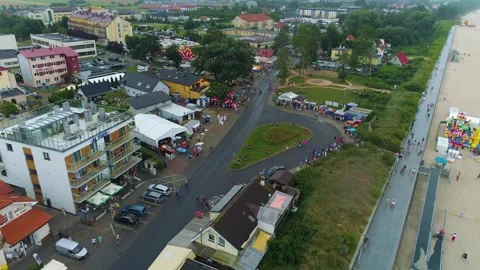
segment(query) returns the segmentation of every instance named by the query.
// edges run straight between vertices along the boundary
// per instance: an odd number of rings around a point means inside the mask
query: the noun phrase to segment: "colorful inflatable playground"
[[[191,49],[185,46],[181,46],[178,48],[178,52],[181,56],[183,61],[185,61],[189,62],[195,59],[196,58],[192,52]]]
[[[445,136],[449,141],[450,147],[456,148],[460,148],[467,147],[472,149],[476,149],[479,147],[480,139],[480,128],[478,128],[478,119],[469,117],[464,113],[461,112],[456,115],[451,115],[447,120],[445,131]]]

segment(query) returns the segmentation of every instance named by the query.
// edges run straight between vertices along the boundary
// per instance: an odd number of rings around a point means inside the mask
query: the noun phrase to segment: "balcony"
[[[125,135],[113,142],[107,143],[105,144],[105,148],[107,151],[111,151],[115,149],[134,138],[134,134],[133,132],[129,132],[129,133]]]
[[[134,141],[123,151],[115,156],[109,159],[108,160],[109,165],[113,165],[117,163],[140,149],[141,147],[138,141]]]
[[[105,154],[105,151],[98,150],[98,151],[92,153],[79,161],[72,164],[67,164],[66,163],[68,172],[75,172],[84,167],[90,164],[101,157],[101,156]]]
[[[114,169],[111,169],[111,171],[110,175],[112,179],[119,177],[135,165],[142,161],[140,152],[131,156],[130,161]]]
[[[74,202],[79,203],[81,203],[97,192],[101,189],[106,186],[110,183],[110,179],[106,178],[108,179],[104,179],[98,182],[94,185],[90,187],[89,187],[88,191],[85,192],[81,194],[73,194],[73,196]]]
[[[78,187],[82,185],[95,177],[107,168],[108,167],[104,164],[102,162],[99,166],[93,169],[81,177],[77,179],[70,179],[70,185],[73,187]]]

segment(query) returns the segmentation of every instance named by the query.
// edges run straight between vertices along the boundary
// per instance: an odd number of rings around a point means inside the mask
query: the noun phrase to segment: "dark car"
[[[122,213],[127,213],[132,214],[138,217],[142,217],[146,215],[146,209],[144,206],[137,204],[133,204],[135,205],[127,205],[120,209]]]
[[[268,175],[271,176],[276,172],[281,170],[285,170],[285,167],[281,166],[275,166],[271,168],[268,171]]]
[[[98,50],[97,55],[105,55],[105,52],[103,51],[99,51]]]
[[[129,226],[130,227],[137,227],[139,224],[139,218],[133,214],[128,213],[124,213],[115,217],[114,220],[117,224],[118,223]]]
[[[155,203],[159,203],[163,201],[164,199],[162,194],[158,192],[154,191],[145,191],[140,197],[140,199],[151,202]]]

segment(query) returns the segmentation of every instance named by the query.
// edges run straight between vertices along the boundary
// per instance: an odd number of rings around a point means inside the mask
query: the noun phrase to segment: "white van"
[[[63,255],[68,256],[76,260],[81,260],[87,257],[88,253],[87,249],[78,243],[74,241],[64,238],[63,238],[58,241],[57,242],[55,246],[56,252]]]

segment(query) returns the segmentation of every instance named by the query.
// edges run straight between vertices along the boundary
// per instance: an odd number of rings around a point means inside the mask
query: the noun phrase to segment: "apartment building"
[[[52,85],[60,83],[64,81],[66,77],[79,72],[79,66],[78,55],[75,51],[68,47],[58,47],[56,48],[48,48],[25,50],[21,51],[18,55],[18,59],[25,85],[26,84],[33,87],[38,87]]]
[[[19,11],[15,13],[16,15],[23,16],[33,19],[42,21],[46,25],[50,25],[56,22],[60,22],[64,16],[65,17],[69,18],[71,15],[78,8],[72,7],[52,7],[48,8],[32,8],[25,10]]]
[[[132,36],[132,28],[130,23],[118,16],[113,16],[103,13],[97,13],[89,11],[80,11],[70,15],[69,25],[69,29],[78,30],[97,36],[99,41],[105,44],[109,41],[121,42],[125,43],[126,36]]]
[[[4,34],[0,33],[0,50],[16,50],[18,49],[15,35],[11,34]]]
[[[133,118],[127,114],[125,110],[114,108],[97,108],[93,102],[81,101],[68,101],[61,103],[53,103],[35,110],[23,114],[14,119],[2,120],[3,127],[0,133],[0,151],[4,168],[0,171],[5,182],[25,189],[28,197],[35,198],[38,202],[58,209],[62,208],[71,213],[77,213],[77,210],[84,206],[89,198],[100,195],[99,191],[114,182],[119,182],[125,175],[129,175],[136,165],[141,162],[140,145],[134,138],[132,124]]]
[[[303,16],[301,17],[317,18],[330,19],[334,19],[338,17],[338,16],[342,14],[345,14],[349,11],[346,9],[335,9],[317,8],[313,8],[308,7],[304,8],[299,8],[298,11],[298,15]]]
[[[264,14],[243,14],[236,16],[231,22],[234,26],[236,28],[256,28],[260,30],[271,30],[273,27],[273,19],[271,19],[268,15]]]
[[[64,35],[57,33],[48,33],[44,34],[30,34],[32,45],[38,45],[43,48],[58,47],[69,47],[75,51],[79,55],[78,57],[80,58],[96,56],[97,54],[96,45],[95,40],[90,40],[74,37]]]

